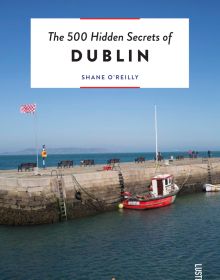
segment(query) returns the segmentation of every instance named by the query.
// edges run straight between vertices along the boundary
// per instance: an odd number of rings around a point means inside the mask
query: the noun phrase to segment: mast
[[[158,163],[158,140],[157,125],[157,108],[155,104],[155,143],[156,141],[155,145],[156,151],[155,150],[156,154],[156,163]]]

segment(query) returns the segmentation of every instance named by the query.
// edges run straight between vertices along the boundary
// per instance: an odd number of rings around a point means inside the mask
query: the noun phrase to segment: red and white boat
[[[179,187],[175,184],[173,180],[173,176],[169,174],[165,174],[161,175],[158,175],[152,178],[152,183],[145,194],[138,195],[132,196],[131,193],[127,192],[122,193],[123,198],[124,198],[122,202],[118,207],[123,208],[141,210],[156,208],[167,206],[171,204],[175,201],[176,195],[179,191]]]

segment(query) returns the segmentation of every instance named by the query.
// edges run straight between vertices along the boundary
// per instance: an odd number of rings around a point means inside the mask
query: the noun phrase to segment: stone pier
[[[59,202],[61,196],[59,188],[59,183],[61,184],[66,208],[66,215],[67,219],[71,219],[110,210],[116,209],[120,201],[121,183],[119,179],[119,173],[121,172],[123,183],[126,190],[132,193],[140,193],[145,191],[146,187],[150,185],[151,178],[157,174],[164,173],[174,174],[175,181],[181,189],[179,195],[189,193],[202,191],[202,185],[208,181],[207,160],[201,159],[189,159],[170,162],[168,166],[166,161],[156,167],[154,162],[150,161],[138,164],[132,163],[124,163],[110,171],[103,171],[103,165],[99,165],[92,167],[76,167],[60,170],[49,168],[46,170],[40,170],[39,175],[35,175],[34,172],[18,172],[14,170],[6,171],[0,171],[0,224],[19,225],[54,223],[60,221],[61,217]],[[211,167],[211,177],[213,183],[220,183],[220,158],[210,159]],[[76,199],[76,192],[80,193],[80,198]]]

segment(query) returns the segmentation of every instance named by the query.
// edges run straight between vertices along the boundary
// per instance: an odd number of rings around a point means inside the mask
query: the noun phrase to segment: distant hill
[[[102,148],[79,148],[71,147],[69,148],[47,148],[48,155],[49,154],[69,154],[94,153],[106,153],[110,152],[109,150]],[[32,155],[36,153],[36,149],[30,148],[22,150],[13,152],[4,152],[0,153],[2,155]],[[42,149],[39,149],[39,154],[41,150]]]

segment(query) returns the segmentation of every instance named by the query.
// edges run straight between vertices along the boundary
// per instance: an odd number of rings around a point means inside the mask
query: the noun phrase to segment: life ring
[[[46,158],[47,157],[47,153],[44,149],[41,154],[42,158]]]

